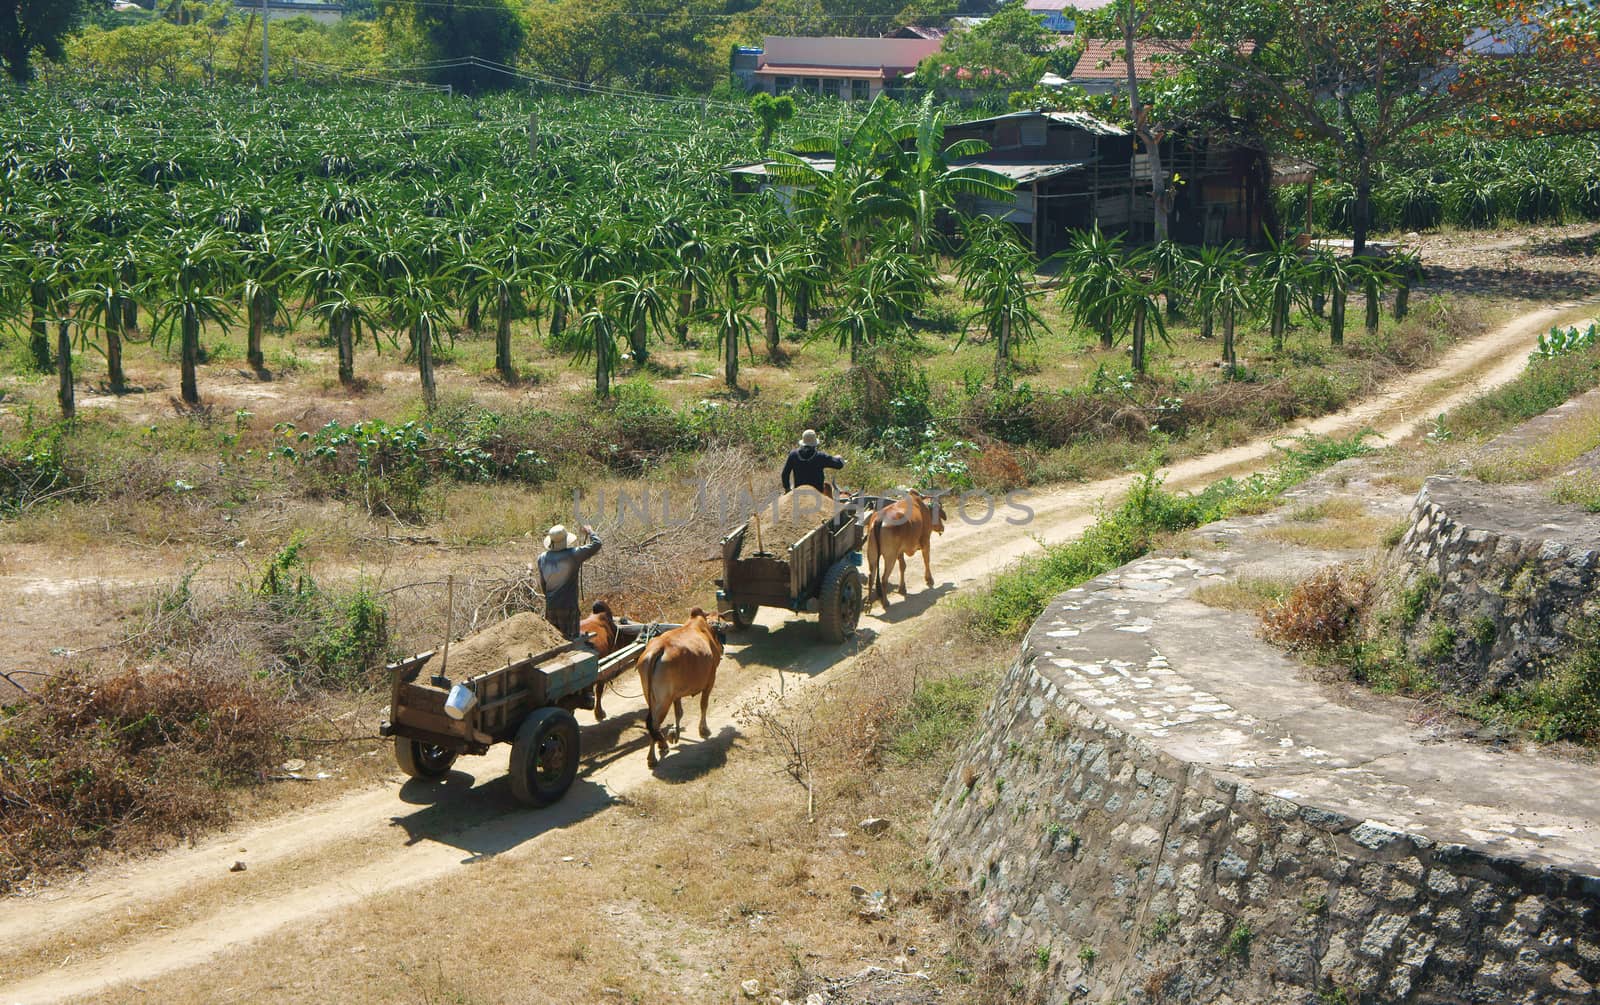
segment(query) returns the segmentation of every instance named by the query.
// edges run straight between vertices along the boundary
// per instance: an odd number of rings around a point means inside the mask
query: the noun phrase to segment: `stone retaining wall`
[[[1594,1001],[1600,977],[1600,880],[1502,858],[1254,790],[1237,775],[1187,762],[1156,741],[1123,728],[1124,709],[1081,704],[1051,656],[1050,627],[1070,624],[1080,605],[1061,597],[1036,625],[940,797],[930,841],[932,859],[970,893],[969,908],[980,929],[1004,955],[1036,965],[1044,1001],[1214,1003],[1566,1003]]]
[[[1419,616],[1398,618],[1396,626],[1414,660],[1432,670],[1446,689],[1458,693],[1505,689],[1538,676],[1582,645],[1593,645],[1592,626],[1600,609],[1600,517],[1552,502],[1546,485],[1488,485],[1460,477],[1434,477],[1426,481],[1413,506],[1410,527],[1392,554],[1391,564],[1399,570],[1392,594],[1413,596]]]

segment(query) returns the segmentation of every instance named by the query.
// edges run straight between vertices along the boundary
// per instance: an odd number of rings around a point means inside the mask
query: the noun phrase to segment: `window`
[[[1023,120],[1021,124],[1021,145],[1027,147],[1035,147],[1044,146],[1046,142],[1048,125],[1047,121],[1041,117]]]
[[[851,80],[851,96],[853,100],[867,100],[870,96],[870,84],[868,80]]]
[[[842,97],[842,87],[843,81],[836,78],[823,79],[823,93],[829,97],[838,98]]]
[[[785,93],[794,89],[795,85],[795,78],[788,76],[780,76],[776,78],[775,90],[779,93]]]
[[[821,92],[820,82],[820,78],[804,78],[802,86],[804,90],[810,93],[816,94]]]

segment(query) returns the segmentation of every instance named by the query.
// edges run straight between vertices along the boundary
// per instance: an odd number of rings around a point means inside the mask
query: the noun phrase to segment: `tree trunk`
[[[481,310],[479,297],[473,296],[468,299],[466,314],[466,327],[473,332],[479,331],[481,326]]]
[[[1202,318],[1202,323],[1200,337],[1204,340],[1211,340],[1214,336],[1214,317],[1215,311],[1211,308],[1207,308],[1203,311]]]
[[[1133,368],[1138,375],[1144,375],[1146,370],[1146,341],[1147,307],[1144,303],[1139,303],[1135,309],[1132,326],[1132,362]]]
[[[724,369],[725,384],[730,388],[738,388],[738,329],[732,325],[724,328],[724,348],[725,356]]]
[[[1314,315],[1319,318],[1323,316],[1327,305],[1327,293],[1319,289],[1311,295],[1311,307]]]
[[[1103,350],[1109,350],[1113,348],[1114,342],[1114,334],[1109,324],[1102,323],[1099,327],[1099,336],[1100,348]]]
[[[647,324],[645,316],[641,313],[635,320],[630,335],[630,350],[636,367],[642,366],[647,362],[649,355],[647,340]]]
[[[765,295],[764,329],[768,355],[771,360],[777,360],[780,353],[779,330],[779,299],[777,287],[769,285]]]
[[[180,392],[182,401],[187,405],[196,406],[200,403],[197,387],[197,369],[200,352],[200,320],[191,308],[185,308],[181,326],[181,352],[180,356],[181,376]]]
[[[126,379],[123,367],[122,350],[122,337],[120,319],[121,305],[114,297],[107,309],[105,322],[106,353],[110,390],[115,394],[122,394],[126,389]]]
[[[496,370],[507,382],[515,382],[516,373],[511,359],[512,305],[509,291],[502,289],[499,293],[497,305],[496,352]]]
[[[680,346],[686,344],[688,339],[689,319],[693,311],[692,296],[690,292],[686,291],[679,294],[676,331],[676,337]]]
[[[1365,327],[1368,335],[1375,335],[1379,329],[1380,317],[1381,295],[1379,284],[1375,278],[1371,278],[1366,281],[1365,288],[1366,303],[1365,308]]]
[[[138,331],[138,303],[131,297],[125,296],[121,299],[122,321],[122,326],[125,331]]]
[[[1409,313],[1409,295],[1411,284],[1409,276],[1403,276],[1396,290],[1393,308],[1393,315],[1396,321],[1403,320]]]
[[[248,306],[247,349],[247,364],[258,372],[264,369],[264,357],[262,349],[262,341],[270,306],[270,299],[266,291],[258,289],[250,299]]]
[[[792,319],[794,326],[798,331],[807,332],[809,328],[810,285],[802,282],[794,291],[792,304],[793,310]]]
[[[63,418],[69,420],[75,417],[75,405],[69,322],[61,319],[58,323],[57,344],[58,397]]]
[[[608,357],[606,340],[609,336],[602,321],[593,325],[593,352],[595,360],[595,380],[597,397],[606,398],[610,395],[611,374],[610,361]]]
[[[1229,303],[1222,308],[1222,326],[1223,330],[1222,351],[1222,358],[1226,371],[1231,375],[1237,368],[1237,364],[1235,352],[1235,308]]]
[[[1344,332],[1346,316],[1347,291],[1341,284],[1333,290],[1330,309],[1330,341],[1332,346],[1338,347],[1344,344]]]
[[[558,341],[564,333],[566,317],[566,307],[558,300],[552,304],[549,337],[552,341]]]
[[[1370,209],[1372,186],[1370,164],[1364,158],[1358,169],[1356,184],[1356,196],[1352,226],[1352,257],[1359,258],[1364,254],[1368,234],[1369,224],[1368,218]]]
[[[336,315],[335,334],[338,356],[338,377],[341,385],[348,388],[355,385],[354,366],[354,323],[352,318],[340,310]]]
[[[437,399],[432,352],[432,333],[428,324],[421,323],[412,325],[412,340],[416,356],[426,411],[432,413],[437,403]]]
[[[1270,329],[1273,351],[1277,353],[1283,351],[1289,306],[1288,301],[1288,294],[1286,290],[1276,290],[1273,294],[1271,309]]]
[[[1011,323],[1010,318],[1006,316],[1001,322],[995,335],[997,343],[995,376],[997,384],[1004,381],[1009,369],[1009,360]]]
[[[46,314],[49,308],[48,291],[42,284],[33,284],[31,291],[32,316],[29,349],[35,368],[41,372],[50,372],[52,363]]]

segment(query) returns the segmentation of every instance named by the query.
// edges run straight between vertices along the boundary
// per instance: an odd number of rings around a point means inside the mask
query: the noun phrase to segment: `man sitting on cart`
[[[786,493],[803,486],[808,486],[823,494],[831,497],[832,493],[825,483],[824,472],[828,469],[842,469],[845,459],[822,452],[818,446],[818,436],[814,430],[808,429],[803,432],[797,448],[791,451],[784,466],[781,477],[783,488]]]
[[[552,526],[544,539],[545,551],[538,557],[537,564],[541,591],[545,598],[545,618],[569,640],[577,638],[580,627],[579,591],[580,569],[582,564],[599,552],[603,543],[587,524],[580,529],[590,542],[578,547],[578,538],[567,531],[563,525]]]

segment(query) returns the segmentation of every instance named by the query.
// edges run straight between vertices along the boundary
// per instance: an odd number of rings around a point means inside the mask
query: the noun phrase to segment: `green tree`
[[[32,80],[34,75],[33,59],[37,54],[53,61],[61,61],[65,55],[64,39],[93,11],[109,9],[111,0],[0,0],[0,60],[8,76],[16,83],[24,84]]]
[[[436,83],[472,93],[509,86],[516,79],[476,62],[456,62],[473,58],[491,63],[514,64],[528,31],[518,6],[507,0],[442,0],[421,4],[405,0],[377,0],[379,16],[394,32],[412,34],[422,46],[422,55],[439,62],[455,64],[438,67],[430,74]]]
[[[761,92],[751,98],[751,108],[760,122],[760,130],[757,140],[759,151],[764,155],[770,146],[771,140],[778,126],[794,117],[795,105],[793,97],[788,95],[776,96]]]
[[[1593,63],[1600,4],[1543,3],[1539,0],[1284,0],[1272,3],[1240,3],[1235,0],[1189,0],[1196,32],[1184,58],[1197,75],[1197,93],[1225,100],[1234,112],[1233,123],[1253,123],[1245,142],[1264,145],[1278,155],[1309,162],[1354,187],[1352,225],[1355,256],[1363,254],[1371,222],[1372,193],[1378,173],[1447,121],[1488,129],[1507,116],[1524,127],[1544,121],[1563,128],[1597,121]],[[1589,80],[1573,94],[1559,82]],[[1568,106],[1574,99],[1590,112],[1586,117]],[[1490,116],[1499,106],[1520,110]]]

